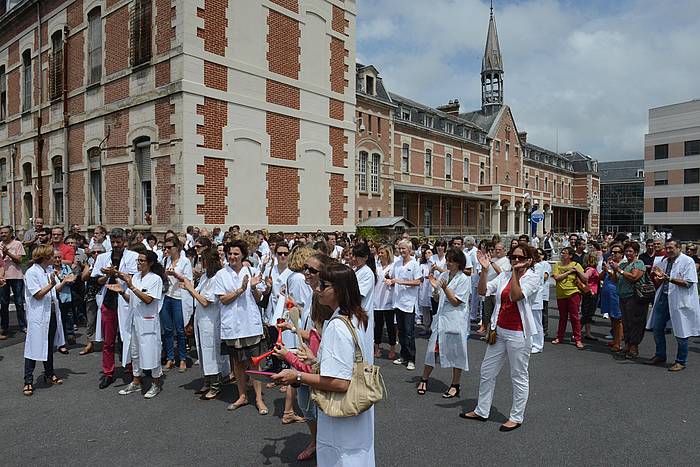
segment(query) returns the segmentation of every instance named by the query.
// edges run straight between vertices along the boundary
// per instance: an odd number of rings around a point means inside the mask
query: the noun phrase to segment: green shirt
[[[617,288],[619,298],[624,299],[628,299],[634,296],[634,282],[631,282],[620,273],[618,273]],[[620,269],[628,273],[632,272],[635,268],[645,273],[646,269],[644,263],[638,259],[631,263],[625,261],[620,264]]]
[[[566,298],[580,292],[576,284],[576,278],[579,277],[577,274],[573,273],[561,280],[556,282],[556,295],[557,299]],[[555,264],[552,271],[552,275],[556,276],[572,269],[575,269],[583,273],[583,268],[579,263],[572,261],[567,265],[562,265],[559,261]]]

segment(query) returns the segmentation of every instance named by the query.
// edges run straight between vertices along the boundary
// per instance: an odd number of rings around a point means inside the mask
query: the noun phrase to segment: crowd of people
[[[132,378],[118,393],[154,398],[162,391],[164,371],[188,372],[196,361],[205,379],[198,393],[203,400],[216,400],[225,384],[236,384],[238,397],[226,408],[232,412],[252,404],[259,415],[268,415],[264,390],[284,391],[283,423],[307,423],[312,438],[298,456],[301,461],[316,458],[318,465],[374,465],[374,408],[351,417],[332,417],[319,410],[314,398],[318,391],[346,393],[349,389],[358,350],[367,364],[384,357],[411,372],[424,363],[416,394],[425,397],[434,367],[452,368],[452,379],[442,398],[460,397],[462,372],[468,371],[468,341],[477,337],[488,343],[481,366],[477,406],[459,415],[466,420],[486,421],[489,416],[497,376],[507,358],[509,362],[513,401],[508,420],[499,427],[506,433],[522,425],[529,392],[529,358],[545,349],[551,286],[555,288],[559,321],[551,345],[563,344],[571,321],[571,342],[580,350],[597,339],[590,330],[596,316],[610,320],[609,349],[621,358],[637,359],[646,328],[652,330],[657,350],[647,363],[661,366],[667,359],[665,334],[669,322],[679,347],[670,371],[684,370],[688,359],[688,337],[700,335],[697,246],[690,244],[684,254],[677,239],[649,238],[641,255],[640,244],[624,235],[592,237],[585,232],[557,238],[550,232],[541,239],[524,235],[508,241],[497,236],[477,242],[472,236],[444,239],[412,238],[407,234],[381,242],[337,232],[287,233],[249,232],[234,226],[227,230],[190,227],[183,233],[168,231],[160,238],[148,233],[98,226],[87,238],[78,226],[46,228],[38,218],[20,241],[9,226],[0,228],[0,300],[2,314],[0,340],[8,337],[10,299],[14,300],[19,330],[26,333],[23,395],[33,396],[35,362],[43,362],[46,384],[63,384],[53,365],[54,350],[67,355],[77,345],[75,332],[84,327],[79,355],[101,351],[102,375],[97,387],[105,390],[115,382],[116,355]],[[417,356],[416,337],[428,338],[426,354]],[[249,376],[266,369],[267,379]]]

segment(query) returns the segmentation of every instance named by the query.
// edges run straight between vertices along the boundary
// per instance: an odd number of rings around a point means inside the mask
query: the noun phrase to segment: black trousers
[[[411,362],[415,363],[416,348],[415,341],[415,313],[411,312],[409,313],[396,309],[399,334],[399,342],[401,346],[400,353],[402,358],[407,362]]]
[[[394,309],[388,310],[380,310],[374,309],[374,343],[378,345],[382,343],[383,328],[386,323],[388,338],[388,343],[392,346],[396,345],[396,327],[394,321],[395,311]]]
[[[44,374],[47,378],[51,378],[54,374],[53,356],[54,350],[54,341],[57,328],[57,322],[54,310],[52,310],[50,319],[48,337],[48,343],[47,360],[43,362],[44,370]],[[37,361],[25,358],[24,373],[24,384],[33,384],[34,379],[33,374]]]
[[[542,322],[543,328],[543,332],[545,336],[548,334],[548,301],[543,301]]]
[[[648,306],[649,302],[635,297],[625,299],[620,298],[620,305],[621,305],[624,334],[625,343],[629,345],[639,345],[644,337]]]

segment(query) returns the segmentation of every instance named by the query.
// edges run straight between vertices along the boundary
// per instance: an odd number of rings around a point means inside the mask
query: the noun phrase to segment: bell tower
[[[482,110],[486,113],[490,113],[498,111],[503,103],[503,67],[492,3],[491,3],[489,24],[484,55],[482,62],[481,78],[482,90]]]

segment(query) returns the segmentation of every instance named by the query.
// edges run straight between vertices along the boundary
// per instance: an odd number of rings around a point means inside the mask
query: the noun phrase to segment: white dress
[[[329,417],[318,410],[317,453],[317,466],[322,467],[371,467],[375,466],[374,443],[374,407],[361,414],[351,417]],[[354,344],[352,335],[344,322],[337,319],[325,323],[318,354],[321,376],[351,380],[354,361]],[[358,326],[357,321],[353,317],[353,321],[364,356],[371,354],[372,348],[364,344],[367,340],[363,337],[367,330]],[[338,309],[332,317],[339,316]]]
[[[448,284],[448,288],[453,291],[460,302],[456,307],[448,300],[444,291],[440,288],[440,293],[438,309],[431,326],[432,332],[427,346],[425,364],[435,367],[435,343],[439,343],[440,366],[444,368],[459,368],[468,372],[468,358],[467,345],[469,333],[469,308],[471,288],[471,279],[460,270]],[[440,275],[440,279],[449,280],[449,272],[445,272]]]
[[[132,278],[133,287],[153,298],[150,304],[147,304],[137,297],[131,290],[126,290],[129,297],[128,314],[125,325],[135,331],[136,335],[128,334],[123,339],[122,365],[126,366],[131,359],[131,340],[135,338],[138,351],[138,364],[140,369],[149,370],[160,367],[161,352],[162,348],[159,314],[163,285],[161,277],[154,273],[150,272],[143,277],[139,271]]]

